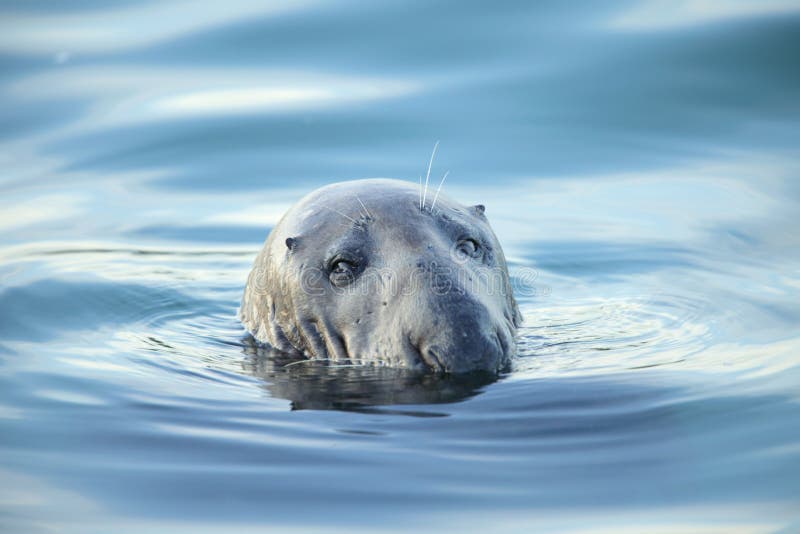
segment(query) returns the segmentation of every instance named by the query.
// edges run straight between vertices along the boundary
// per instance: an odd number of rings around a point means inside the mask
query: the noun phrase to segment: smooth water
[[[33,1],[0,3],[0,532],[287,531],[337,531],[800,532],[800,47],[800,3],[788,1],[622,2],[182,2]],[[442,140],[431,180],[450,170],[444,190],[464,203],[483,203],[505,249],[525,321],[512,371],[497,378],[414,376],[383,368],[288,366],[250,347],[235,314],[250,265],[270,227],[290,204],[319,184],[383,175],[417,182],[435,141]]]

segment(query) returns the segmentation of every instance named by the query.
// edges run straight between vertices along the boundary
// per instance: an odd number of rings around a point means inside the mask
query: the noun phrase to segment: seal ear
[[[285,242],[287,247],[290,251],[294,251],[296,249],[298,242],[297,238],[290,237],[288,238],[287,238]]]
[[[477,215],[482,217],[485,213],[485,206],[481,204],[476,204],[478,205],[471,206],[470,209],[472,211]]]

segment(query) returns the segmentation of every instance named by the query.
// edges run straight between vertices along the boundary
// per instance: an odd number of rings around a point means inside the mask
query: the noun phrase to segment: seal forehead
[[[419,209],[422,201],[418,184],[387,179],[371,179],[338,183],[318,189],[305,197],[292,209],[280,226],[286,237],[297,235],[311,235],[310,241],[319,244],[332,241],[348,231],[369,229],[410,240],[425,238],[432,231],[443,230],[446,234],[457,233],[485,233],[488,229],[488,223],[482,213],[454,201],[443,194],[436,196],[435,207],[432,198],[425,199],[425,208]],[[450,235],[454,239],[460,236]]]
[[[291,226],[296,231],[315,231],[329,224],[332,229],[343,224],[367,224],[377,218],[385,219],[393,217],[399,209],[410,211],[414,205],[414,199],[418,196],[411,184],[393,180],[361,180],[335,184],[317,189],[300,200],[287,214],[284,226]]]

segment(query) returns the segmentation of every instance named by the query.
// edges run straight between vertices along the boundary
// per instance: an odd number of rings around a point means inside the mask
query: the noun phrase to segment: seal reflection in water
[[[428,199],[416,184],[396,180],[372,179],[338,183],[315,190],[294,205],[271,231],[249,275],[239,313],[241,321],[256,341],[293,356],[346,364],[370,364],[442,372],[501,371],[515,351],[514,334],[521,318],[511,290],[505,259],[481,205],[466,207],[440,194]]]
[[[245,352],[248,356],[243,365],[246,371],[263,380],[265,388],[273,398],[281,398],[291,401],[291,410],[331,410],[410,415],[429,417],[443,414],[429,408],[399,409],[393,405],[427,405],[458,402],[479,394],[483,388],[497,380],[497,374],[488,372],[476,372],[455,374],[435,373],[423,373],[408,369],[365,365],[341,365],[326,361],[308,360],[299,361],[268,346],[253,345],[252,340],[245,345]]]

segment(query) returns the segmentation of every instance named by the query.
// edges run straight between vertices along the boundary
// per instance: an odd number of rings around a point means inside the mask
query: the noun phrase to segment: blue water
[[[328,2],[36,1],[0,2],[0,532],[41,532],[419,531],[558,532],[800,532],[800,4],[791,1],[623,2]],[[423,376],[382,369],[290,366],[250,347],[235,314],[250,265],[270,229],[288,206],[314,187],[340,180],[384,176],[417,182],[435,141],[441,141],[432,179],[450,170],[444,190],[464,203],[483,203],[505,250],[525,321],[512,369],[496,379]]]

